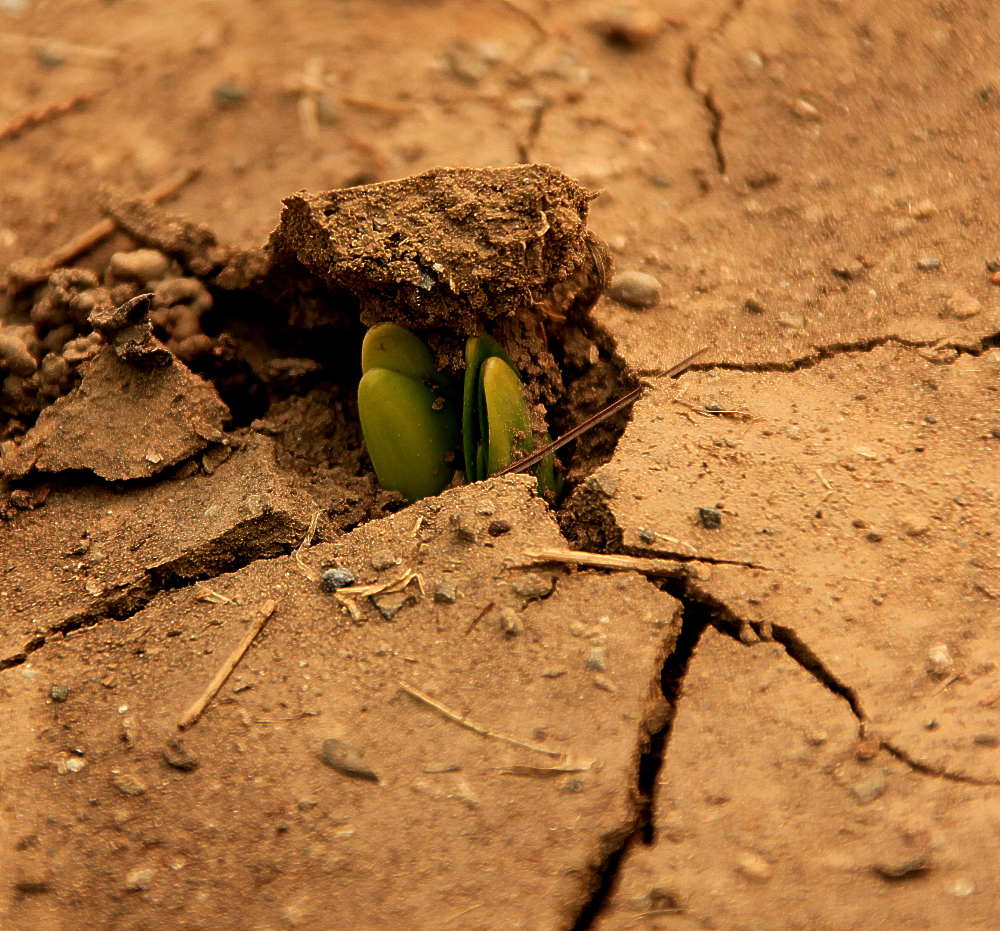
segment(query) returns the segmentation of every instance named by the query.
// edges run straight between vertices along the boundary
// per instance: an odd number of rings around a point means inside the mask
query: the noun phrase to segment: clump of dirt
[[[528,165],[505,169],[437,169],[409,179],[288,197],[280,222],[263,249],[242,251],[222,246],[210,230],[138,199],[110,199],[106,210],[141,248],[113,254],[100,275],[83,269],[57,269],[43,286],[14,305],[0,333],[0,364],[7,369],[0,401],[4,445],[0,468],[7,478],[83,470],[110,480],[146,479],[246,429],[275,437],[277,461],[300,476],[330,508],[355,522],[401,502],[376,488],[361,442],[355,399],[363,327],[390,319],[422,333],[445,371],[461,370],[466,336],[487,331],[503,344],[519,366],[542,429],[568,427],[609,400],[628,379],[609,342],[589,320],[589,310],[607,283],[611,265],[607,249],[586,227],[590,194],[571,178],[548,166]],[[610,453],[618,429],[605,427],[580,444],[571,478]]]

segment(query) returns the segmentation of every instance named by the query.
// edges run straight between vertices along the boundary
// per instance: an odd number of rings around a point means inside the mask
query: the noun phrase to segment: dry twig
[[[18,260],[9,271],[10,285],[17,291],[44,282],[54,269],[66,265],[97,246],[116,231],[117,225],[113,219],[105,218],[72,239],[42,259],[36,260]],[[200,167],[190,167],[179,172],[145,192],[143,198],[153,204],[159,203],[171,197],[200,173]],[[18,265],[24,267],[15,270]]]
[[[63,100],[54,102],[27,110],[0,128],[0,141],[14,139],[27,129],[69,112],[91,101],[105,91],[102,90],[91,90],[77,93]]]
[[[293,554],[297,564],[307,579],[311,582],[317,581],[317,578],[312,571],[305,563],[301,555],[302,550],[307,547],[312,545],[318,525],[319,520],[323,513],[322,508],[313,514],[307,531],[300,544],[295,550]]]
[[[276,602],[269,598],[260,605],[249,629],[243,639],[224,661],[210,683],[199,697],[180,718],[177,725],[179,730],[185,730],[196,723],[214,697],[238,664],[276,608]]]
[[[345,587],[336,590],[334,594],[337,599],[346,606],[355,620],[359,620],[362,616],[354,599],[403,591],[412,582],[416,581],[422,596],[425,594],[423,579],[417,572],[411,569],[405,569],[403,573],[399,578],[385,582],[381,582]]]
[[[617,571],[635,571],[647,576],[662,578],[687,578],[690,574],[688,564],[667,559],[648,557],[637,557],[615,554],[605,554],[554,548],[524,550],[524,555],[534,563],[556,563],[585,566],[592,568],[605,569]]]
[[[528,743],[498,732],[492,731],[476,724],[465,716],[453,711],[427,694],[416,688],[400,681],[399,687],[413,697],[433,708],[450,720],[483,736],[502,741],[526,749],[552,757],[562,757],[562,752],[534,744]]]

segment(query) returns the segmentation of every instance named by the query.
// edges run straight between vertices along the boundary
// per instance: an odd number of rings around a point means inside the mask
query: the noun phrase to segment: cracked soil
[[[100,430],[86,432],[86,391],[65,397],[58,424],[43,413],[29,443],[8,425],[0,538],[0,928],[484,929],[991,929],[1000,926],[1000,273],[1000,6],[987,0],[750,0],[611,3],[607,0],[345,0],[335,3],[123,3],[11,0],[0,4],[3,122],[82,95],[87,99],[0,133],[0,268],[52,253],[98,220],[100,191],[144,192],[181,169],[201,169],[166,206],[233,246],[253,251],[269,238],[285,196],[410,176],[432,168],[552,164],[594,192],[588,227],[609,246],[616,270],[648,272],[661,282],[660,303],[640,311],[604,296],[554,355],[574,380],[554,425],[559,431],[633,383],[648,386],[629,414],[577,446],[571,494],[551,509],[523,476],[496,478],[402,508],[367,476],[346,382],[361,329],[356,314],[340,329],[280,333],[262,310],[218,302],[202,319],[232,334],[202,370],[234,415],[223,425],[216,390],[175,360],[142,399],[107,348],[82,370],[105,386]],[[274,613],[198,721],[181,734],[176,724],[242,638],[261,604],[274,600]],[[402,589],[354,599],[321,590],[319,576],[334,564],[368,584],[416,576]],[[570,549],[635,558],[633,572],[530,557],[532,551]],[[144,244],[119,229],[76,263],[100,275],[111,255]],[[346,776],[320,754],[330,739],[355,748],[369,777]],[[0,324],[25,323],[13,282],[0,305]],[[168,397],[169,423],[142,420],[155,399]],[[676,380],[662,375],[701,346],[708,349]],[[280,294],[298,309],[316,295]],[[532,357],[543,380],[554,356]],[[195,352],[174,330],[170,349]]]

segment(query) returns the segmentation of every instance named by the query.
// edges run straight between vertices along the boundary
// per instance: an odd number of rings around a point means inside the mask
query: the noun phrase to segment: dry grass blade
[[[524,550],[524,555],[533,563],[557,563],[620,571],[635,571],[647,576],[662,578],[687,578],[690,573],[687,563],[652,557],[636,557],[624,555],[595,553],[555,548]]]
[[[422,576],[412,569],[405,569],[402,575],[396,579],[380,582],[344,587],[335,591],[335,597],[346,606],[355,620],[361,619],[361,615],[355,600],[362,598],[402,591],[415,580],[422,596],[425,592]]]
[[[303,549],[312,545],[316,532],[320,518],[324,511],[320,509],[313,514],[307,531],[300,544],[295,550],[293,555],[298,566],[308,580],[311,582],[317,581],[317,577],[305,563],[301,555]]]
[[[497,740],[552,757],[562,757],[562,752],[534,744],[528,743],[515,738],[483,727],[475,723],[465,716],[454,711],[417,688],[400,681],[398,686],[408,694],[431,707],[450,720],[485,737]]]

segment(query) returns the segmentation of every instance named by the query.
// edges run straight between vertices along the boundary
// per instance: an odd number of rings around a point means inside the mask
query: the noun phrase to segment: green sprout
[[[368,452],[381,486],[401,492],[410,502],[441,492],[451,481],[460,432],[466,481],[479,481],[504,470],[535,449],[530,414],[520,376],[501,346],[488,336],[471,337],[466,343],[461,417],[456,411],[447,380],[436,370],[431,352],[417,336],[397,324],[383,323],[369,329],[362,346],[362,377],[358,391],[359,416]],[[541,492],[558,492],[560,484],[551,453],[535,468]]]

